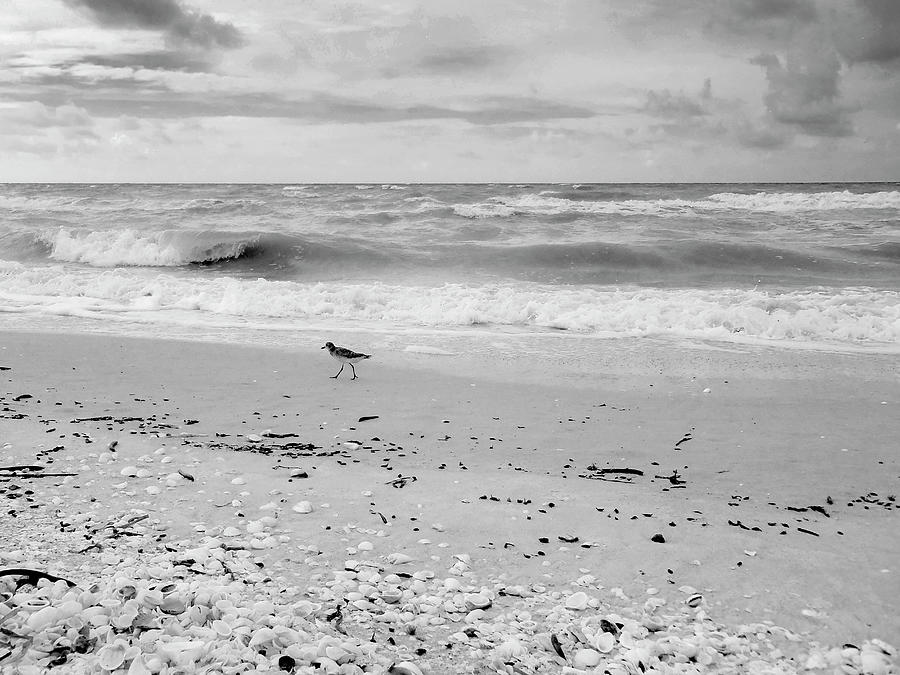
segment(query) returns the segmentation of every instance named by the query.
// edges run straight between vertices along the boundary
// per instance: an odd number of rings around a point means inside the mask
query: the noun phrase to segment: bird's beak
[[[325,349],[326,347],[327,346],[323,346],[319,349]]]

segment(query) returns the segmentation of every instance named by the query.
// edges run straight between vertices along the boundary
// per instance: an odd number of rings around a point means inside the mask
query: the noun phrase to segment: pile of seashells
[[[0,672],[33,675],[48,672],[154,674],[277,672],[336,675],[367,673],[405,675],[453,672],[550,673],[623,675],[716,672],[788,673],[802,671],[875,675],[895,674],[896,649],[878,639],[834,649],[805,644],[800,636],[767,622],[729,629],[711,622],[702,594],[683,585],[674,598],[663,598],[654,588],[643,601],[631,600],[619,589],[606,589],[589,574],[573,581],[569,593],[538,586],[508,586],[498,580],[479,585],[468,554],[455,555],[442,575],[416,567],[414,558],[401,552],[378,556],[367,546],[357,548],[371,556],[347,560],[341,569],[306,576],[317,584],[308,588],[287,585],[262,573],[249,550],[227,545],[225,539],[207,536],[182,548],[172,544],[151,554],[108,550],[97,557],[104,566],[97,580],[74,587],[61,580],[17,587],[15,576],[0,577]],[[306,562],[312,568],[318,552],[310,548]]]

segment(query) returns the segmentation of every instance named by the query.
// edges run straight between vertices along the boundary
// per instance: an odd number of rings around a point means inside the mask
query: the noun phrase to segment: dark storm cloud
[[[243,45],[243,37],[236,27],[229,23],[218,21],[210,15],[195,12],[186,8],[175,0],[63,0],[67,5],[86,12],[100,25],[112,27],[158,30],[174,41],[202,47],[214,47],[234,48]]]
[[[851,63],[863,63],[867,62],[885,65],[900,63],[900,3],[896,0],[858,0],[857,6],[860,11],[857,15],[845,19],[840,23],[836,32],[836,43],[843,56]]]

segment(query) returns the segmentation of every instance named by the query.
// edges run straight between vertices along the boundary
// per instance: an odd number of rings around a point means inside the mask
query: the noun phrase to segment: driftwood
[[[35,586],[40,579],[46,579],[51,582],[64,581],[70,587],[76,586],[75,583],[63,578],[42,571],[24,568],[11,568],[9,569],[0,570],[0,577],[5,576],[15,576],[24,577],[25,581],[18,584],[19,586],[29,583]]]
[[[63,472],[43,473],[45,472],[37,472],[35,473],[5,473],[0,476],[0,478],[18,478],[29,479],[51,477],[68,477],[77,476],[77,473]]]

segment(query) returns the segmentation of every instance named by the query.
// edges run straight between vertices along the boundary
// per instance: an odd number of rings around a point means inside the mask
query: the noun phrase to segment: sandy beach
[[[900,593],[899,472],[895,440],[900,432],[900,380],[892,356],[743,347],[690,349],[647,340],[589,341],[543,337],[544,358],[519,358],[535,340],[521,336],[479,349],[462,337],[454,354],[409,346],[381,335],[337,335],[334,342],[373,351],[377,357],[358,366],[359,380],[329,379],[338,367],[312,338],[290,349],[118,337],[6,331],[0,336],[3,530],[0,568],[40,570],[87,588],[193,582],[192,596],[176,619],[198,631],[178,653],[158,648],[167,624],[140,613],[132,625],[119,628],[115,601],[81,631],[93,641],[81,650],[40,642],[41,632],[66,640],[66,612],[43,624],[12,596],[21,577],[4,576],[0,665],[6,672],[40,672],[52,661],[74,672],[99,672],[103,662],[129,672],[211,672],[281,669],[299,672],[627,672],[639,652],[646,672],[787,672],[855,667],[855,672],[891,672],[900,625],[895,605]],[[212,614],[185,619],[198,597],[197,584],[226,585],[263,613],[246,621],[255,628],[286,624],[276,608],[305,623],[311,648],[247,630],[211,631]],[[49,604],[90,600],[41,580]],[[338,652],[326,656],[321,639],[331,636]],[[361,646],[351,659],[347,641]]]

